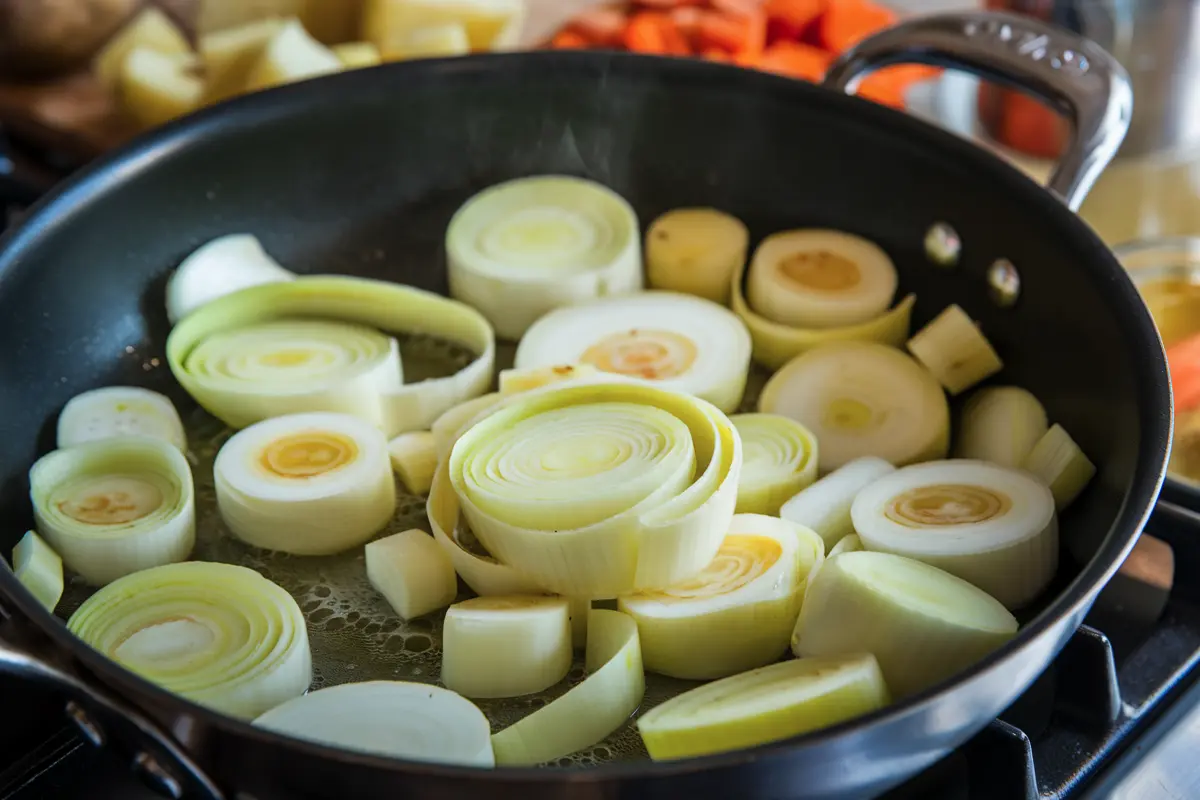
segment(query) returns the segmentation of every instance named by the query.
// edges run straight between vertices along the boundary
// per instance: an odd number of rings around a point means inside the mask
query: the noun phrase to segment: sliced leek
[[[406,489],[412,494],[427,495],[431,486],[438,459],[436,440],[433,434],[427,431],[415,431],[402,434],[388,442],[388,450],[393,470],[401,479]]]
[[[446,410],[486,391],[492,379],[495,348],[491,328],[479,313],[464,305],[429,292],[381,281],[344,277],[302,277],[290,282],[256,286],[211,301],[175,326],[167,341],[168,362],[176,379],[202,406],[232,427],[239,428],[272,416],[303,411],[338,411],[362,417],[391,437],[407,431],[427,429]],[[456,375],[401,385],[401,376],[386,374],[381,362],[393,363],[374,346],[364,353],[350,347],[366,346],[359,334],[366,327],[386,337],[408,333],[438,337],[471,350],[476,358]],[[318,319],[329,326],[334,319],[357,331],[353,337],[301,341],[290,335],[262,344],[253,357],[209,346],[208,339],[230,340],[234,332],[257,326],[314,325]]]
[[[453,603],[457,593],[457,578],[450,558],[426,532],[414,529],[406,531],[368,543],[364,549],[367,576],[372,586],[383,596],[402,619],[409,620],[448,606]]]
[[[169,320],[174,324],[209,301],[251,286],[295,280],[296,275],[280,265],[266,253],[258,239],[250,234],[229,234],[211,240],[189,255],[171,275],[166,286],[166,306]]]
[[[653,760],[677,759],[748,748],[830,726],[877,710],[889,704],[889,694],[875,658],[869,654],[822,658],[804,658],[766,666],[692,689],[655,707],[640,717],[636,726]]]
[[[371,681],[327,687],[283,703],[254,720],[255,726],[300,739],[348,750],[408,760],[477,767],[494,766],[489,721],[474,704],[451,691],[425,683]]]
[[[577,649],[582,649],[586,646],[587,636],[587,626],[589,614],[592,607],[592,601],[587,598],[568,598],[572,632],[572,646]]]
[[[1011,609],[1027,604],[1048,584],[1058,567],[1058,528],[1053,494],[1029,473],[980,461],[953,460],[916,465],[900,469],[865,488],[854,501],[852,516],[855,529],[868,549],[893,553],[924,561],[974,584]]]
[[[568,602],[565,598],[509,595],[473,598],[451,606],[446,613],[442,631],[442,658],[441,681],[447,688],[471,698],[499,698],[529,695],[545,690],[567,676],[572,660],[572,633]]]
[[[756,249],[749,267],[747,294],[750,306],[756,313],[774,322],[798,328],[827,329],[858,325],[877,318],[886,312],[896,291],[898,280],[894,264],[882,249],[868,240],[842,231],[818,229],[804,229],[776,233],[766,238]]]
[[[743,323],[726,309],[702,298],[670,292],[645,292],[630,296],[609,298],[551,311],[531,326],[522,338],[515,357],[516,366],[528,368],[576,362],[593,366],[603,372],[651,382],[660,387],[687,392],[709,401],[728,414],[739,406],[744,391],[750,359],[751,341]]]
[[[1051,489],[1057,509],[1061,510],[1070,505],[1096,473],[1096,468],[1061,425],[1054,424],[1035,445],[1022,464],[1023,468],[1037,476]]]
[[[746,264],[749,238],[747,226],[735,217],[712,208],[683,208],[670,211],[657,218],[649,227],[645,241],[646,278],[652,288],[695,295],[723,305],[728,305],[732,275]]]
[[[736,513],[750,513],[777,516],[783,503],[817,479],[818,441],[803,425],[789,418],[772,414],[748,413],[730,416],[742,440],[744,460],[739,482]]]
[[[390,521],[396,509],[396,493],[386,440],[380,431],[350,414],[312,413],[283,416],[257,423],[232,436],[218,452],[213,469],[217,502],[222,519],[233,534],[252,546],[300,555],[331,555],[367,541]]]
[[[548,705],[493,735],[492,742],[497,765],[518,766],[544,763],[598,743],[625,723],[642,702],[646,690],[637,627],[631,617],[616,611],[594,609],[589,613],[585,680]]]
[[[623,382],[562,384],[518,395],[470,427],[455,443],[448,461],[449,476],[471,528],[490,553],[553,593],[595,599],[613,598],[641,588],[661,588],[698,574],[717,553],[733,513],[742,458],[740,439],[729,419],[711,404],[677,392]]]
[[[868,485],[896,469],[888,461],[872,456],[864,456],[848,462],[823,477],[785,502],[778,513],[782,518],[811,529],[820,535],[829,549],[854,532],[851,516],[851,506],[858,493]]]
[[[188,448],[183,424],[175,407],[167,397],[157,392],[137,387],[113,386],[85,392],[72,398],[65,406],[59,417],[57,427],[57,447],[65,448],[91,441],[123,436],[143,435],[159,438],[184,451]]]
[[[310,649],[303,616],[291,594],[252,570],[222,563],[189,562],[146,569],[117,580],[92,595],[68,620],[68,629],[90,646],[161,687],[200,704],[237,717],[252,718],[307,691],[312,677]]]
[[[430,432],[434,435],[436,453],[439,462],[447,458],[454,443],[465,427],[488,410],[496,406],[504,397],[500,392],[493,392],[470,399],[447,410],[432,423]]]
[[[824,559],[824,543],[814,532],[780,519],[756,514],[736,514],[715,558],[698,576],[664,589],[620,597],[618,608],[636,621],[646,670],[682,679],[705,680],[719,678],[769,664],[785,653],[803,600],[808,576]]]
[[[487,189],[468,200],[453,217],[445,234],[450,295],[480,310],[501,337],[518,340],[535,320],[554,308],[604,296],[633,293],[642,288],[642,266],[637,215],[629,204],[613,191],[592,181],[563,175],[514,179]]]
[[[559,365],[529,367],[504,370],[499,373],[499,390],[501,395],[507,396],[553,384],[574,380],[595,378],[601,374],[594,366],[587,364],[557,364]]]
[[[1001,603],[973,585],[925,563],[892,554],[862,551],[842,554],[825,562],[811,582],[793,636],[793,652],[798,656],[843,656],[867,652],[875,655],[892,696],[902,697],[924,690],[965,669],[1011,639],[1017,633],[1018,622]]]
[[[1033,394],[1022,388],[1009,386],[981,388],[966,401],[961,414],[959,432],[955,442],[955,456],[961,458],[987,461],[1006,467],[1020,467],[1033,448],[1049,429],[1046,410]]]
[[[842,553],[857,552],[865,549],[861,539],[857,534],[851,534],[842,538],[828,553],[829,560]]]
[[[173,445],[160,439],[146,436],[133,436],[88,442],[46,454],[34,464],[28,476],[37,531],[60,555],[65,564],[91,584],[101,586],[126,575],[160,565],[181,561],[190,555],[195,540],[195,508],[192,475],[186,457]]]
[[[62,561],[58,554],[34,531],[28,531],[13,549],[12,562],[13,571],[19,582],[49,611],[53,612],[62,596],[64,585]]]
[[[949,446],[949,409],[944,393],[932,376],[902,352],[880,344],[860,342],[842,342],[822,346],[792,360],[768,381],[759,399],[759,410],[793,418],[810,430],[819,442],[819,467],[822,472],[832,471],[859,457],[875,456],[897,465],[945,457]]]
[[[912,337],[907,344],[908,349],[937,379],[953,395],[957,395],[1001,370],[1004,364],[992,346],[972,319],[958,305],[951,305]]]

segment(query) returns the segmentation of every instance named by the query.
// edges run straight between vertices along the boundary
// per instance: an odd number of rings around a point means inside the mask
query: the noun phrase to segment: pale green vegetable
[[[960,306],[951,305],[912,337],[907,343],[908,350],[953,395],[957,395],[1001,370],[1004,363],[975,323]]]
[[[600,599],[615,597],[637,589],[669,586],[699,573],[718,551],[733,513],[742,458],[741,442],[728,418],[711,404],[680,393],[623,382],[561,384],[514,396],[469,428],[454,445],[448,463],[450,479],[471,529],[491,554],[552,593]],[[441,523],[449,530],[456,526],[448,519]]]
[[[458,436],[468,424],[496,405],[504,398],[500,392],[492,392],[466,401],[447,410],[432,423],[430,432],[434,435],[436,454],[439,462],[444,461],[449,455],[451,449]]]
[[[250,234],[229,234],[209,241],[188,256],[172,274],[166,285],[166,304],[169,321],[176,323],[196,309],[215,299],[251,286],[295,280],[296,275],[280,265],[266,253],[258,239]]]
[[[131,436],[93,441],[49,453],[35,463],[28,474],[36,528],[67,565],[92,585],[103,585],[131,573],[188,558],[195,540],[194,491],[190,467],[184,455],[170,442],[147,436]]]
[[[748,513],[778,516],[783,503],[817,479],[818,442],[809,430],[795,420],[775,414],[748,413],[730,416],[742,440],[744,457],[742,472],[739,479],[737,513]]]
[[[499,391],[504,397],[556,383],[582,379],[591,379],[600,375],[599,370],[589,364],[557,364],[550,366],[520,367],[500,371],[498,379]]]
[[[12,560],[13,570],[19,582],[49,611],[53,612],[62,596],[64,585],[62,561],[57,553],[34,531],[28,531],[13,549]]]
[[[968,399],[962,410],[959,431],[955,444],[955,455],[960,458],[988,461],[1002,466],[1016,468],[1021,466],[1033,448],[1048,430],[1048,421],[1045,409],[1035,396],[1020,387],[1003,386],[980,389]]]
[[[413,494],[425,495],[429,492],[438,460],[436,438],[431,431],[411,431],[394,438],[388,442],[388,450],[393,469],[400,478],[408,491]]]
[[[493,735],[492,740],[497,765],[516,766],[541,764],[596,744],[624,724],[643,701],[645,685],[637,628],[631,617],[616,611],[594,609],[589,613],[585,680],[548,705]]]
[[[863,551],[865,548],[860,537],[855,534],[851,534],[842,538],[828,553],[828,558],[832,558],[843,553]]]
[[[1037,476],[1048,485],[1054,497],[1056,506],[1060,511],[1070,505],[1095,475],[1096,468],[1061,425],[1052,425],[1033,448],[1022,464],[1023,468]]]
[[[371,681],[327,687],[288,701],[254,720],[255,726],[300,739],[354,751],[410,760],[477,767],[494,766],[489,722],[482,712],[469,701],[450,691],[425,683]]]
[[[491,187],[469,199],[452,218],[445,236],[450,295],[480,310],[502,338],[519,339],[536,319],[556,308],[606,296],[634,293],[642,288],[642,263],[638,217],[628,202],[611,190],[590,180],[564,176],[541,176],[511,180]]]
[[[426,532],[412,529],[370,542],[363,549],[368,580],[403,620],[409,620],[448,606],[454,602],[458,591],[456,575],[450,558]]]
[[[474,309],[429,292],[381,281],[344,277],[302,277],[290,282],[256,286],[210,301],[174,327],[167,341],[168,364],[177,380],[205,409],[236,429],[273,416],[304,411],[330,411],[353,414],[378,427],[390,437],[407,431],[427,429],[446,410],[486,391],[492,379],[494,343],[491,327]],[[472,350],[475,359],[455,375],[403,385],[392,336],[399,334],[417,334],[437,337]],[[300,336],[292,325],[306,329],[309,335]]]
[[[303,615],[291,594],[252,570],[222,563],[189,562],[146,569],[117,580],[92,595],[69,619],[67,628],[91,647],[166,690],[221,712],[249,720],[307,690],[312,676],[310,651]]]
[[[57,427],[57,447],[64,448],[91,441],[122,436],[142,435],[160,438],[185,451],[187,447],[186,435],[179,414],[170,400],[160,393],[138,387],[112,386],[84,392],[68,401],[59,417]]]
[[[706,684],[672,698],[639,717],[638,730],[653,760],[679,759],[748,748],[826,727],[878,710],[889,703],[888,691],[875,658],[869,654],[822,658],[804,658],[771,665]]]
[[[824,544],[814,532],[777,518],[754,514],[736,514],[715,558],[697,576],[670,587],[620,597],[618,608],[636,621],[646,670],[684,679],[705,680],[719,678],[769,664],[786,652],[810,575],[824,559]]]
[[[895,470],[894,466],[882,459],[871,456],[864,456],[848,462],[826,475],[785,502],[778,513],[783,518],[812,529],[824,539],[827,548],[831,548],[854,531],[851,514],[853,500],[863,488]]]
[[[843,553],[826,561],[811,582],[793,635],[792,648],[796,656],[846,656],[868,652],[875,655],[892,696],[903,697],[924,690],[967,668],[1012,638],[1019,628],[1016,619],[999,601],[962,579],[924,563],[896,555],[866,551]]]

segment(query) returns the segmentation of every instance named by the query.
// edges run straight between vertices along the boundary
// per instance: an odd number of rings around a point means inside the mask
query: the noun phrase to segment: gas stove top
[[[886,795],[886,800],[1040,800],[1044,798],[1144,800],[1200,798],[1200,661],[1200,514],[1160,504],[1136,553],[1101,595],[1089,617],[1052,665],[1017,702],[963,747],[916,778]],[[139,783],[132,771],[110,754],[88,746],[64,720],[62,699],[40,688],[0,678],[0,800],[148,800],[162,796]],[[0,135],[0,231],[68,170],[48,156],[17,149]]]

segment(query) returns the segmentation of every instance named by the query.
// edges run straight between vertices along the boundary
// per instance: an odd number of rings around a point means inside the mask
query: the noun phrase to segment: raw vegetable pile
[[[887,251],[847,231],[801,229],[776,232],[753,247],[743,222],[714,208],[678,208],[643,226],[628,201],[581,177],[537,176],[499,184],[469,199],[450,220],[445,239],[452,300],[402,285],[360,278],[295,275],[274,261],[250,234],[231,234],[203,245],[175,269],[167,285],[168,365],[182,387],[227,430],[213,459],[164,395],[132,386],[95,389],[70,400],[58,420],[58,446],[29,472],[36,524],[12,553],[16,575],[48,609],[60,605],[66,568],[95,590],[69,618],[69,630],[122,665],[190,700],[290,735],[395,757],[482,766],[552,763],[635,730],[650,758],[672,759],[755,746],[865,715],[954,676],[1011,639],[1020,627],[1012,612],[1034,603],[1057,571],[1059,516],[1095,474],[1093,465],[1032,394],[1018,387],[981,383],[1002,371],[1002,359],[964,309],[951,305],[916,334],[909,332],[914,296],[897,294],[897,271]],[[188,558],[214,552],[210,537],[300,563],[340,555],[390,608],[387,624],[421,626],[438,668],[413,680],[364,680],[313,690],[316,606],[251,568]],[[462,353],[453,372],[420,379],[405,340],[434,336]],[[423,524],[396,532],[392,524],[411,495],[425,497]],[[496,372],[496,333],[517,343],[513,366]],[[221,532],[196,533],[208,496],[215,497]],[[746,412],[748,378],[770,373],[753,412]],[[947,396],[970,392],[953,437]]]

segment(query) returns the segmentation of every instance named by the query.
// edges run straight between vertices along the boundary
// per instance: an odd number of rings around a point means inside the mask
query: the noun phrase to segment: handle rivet
[[[924,241],[925,252],[930,262],[938,266],[949,268],[957,265],[961,252],[962,245],[960,237],[952,226],[944,222],[936,222],[927,231]]]
[[[72,700],[67,703],[65,709],[67,717],[72,721],[80,733],[87,742],[96,747],[104,746],[105,737],[102,729],[78,703]]]
[[[180,800],[183,796],[182,784],[173,776],[152,756],[142,751],[135,758],[133,764],[135,770],[144,783],[150,788],[173,800]]]
[[[992,300],[998,306],[1002,308],[1010,307],[1015,304],[1020,294],[1020,276],[1015,266],[1009,260],[1001,258],[993,262],[988,268],[986,278]]]

